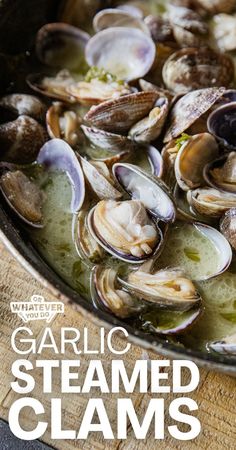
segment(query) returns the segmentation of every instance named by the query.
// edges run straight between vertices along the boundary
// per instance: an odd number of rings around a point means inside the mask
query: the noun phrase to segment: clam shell
[[[205,166],[204,171],[204,177],[207,183],[214,188],[227,192],[236,194],[236,152],[232,152],[216,160],[214,160]]]
[[[10,207],[16,215],[19,218],[26,224],[36,228],[43,228],[43,216],[42,211],[43,199],[43,195],[39,188],[25,174],[19,170],[15,171],[7,171],[0,177],[0,189],[5,199]]]
[[[101,31],[91,38],[86,47],[86,57],[87,63],[91,66],[96,66],[100,68],[103,68],[119,78],[128,81],[137,79],[147,74],[151,68],[155,59],[156,49],[155,44],[149,36],[139,29],[122,27],[115,27]]]
[[[163,69],[163,79],[166,87],[176,94],[184,94],[197,89],[223,86],[228,87],[234,78],[234,66],[230,57],[214,51],[208,48],[189,48],[180,50],[171,55],[165,63]]]
[[[167,97],[160,97],[156,102],[154,108],[150,112],[148,116],[137,123],[133,126],[129,132],[129,136],[134,140],[139,143],[149,143],[157,139],[160,135],[164,127],[169,110],[169,103]]]
[[[40,99],[35,96],[27,94],[23,94],[19,93],[20,94],[10,94],[5,96],[0,99],[0,105],[8,109],[17,115],[26,115],[40,121],[44,121],[46,113],[46,106]]]
[[[21,115],[14,121],[6,123],[0,125],[0,158],[5,161],[22,164],[33,162],[42,146],[48,139],[46,131],[35,119],[25,115]]]
[[[186,191],[189,189],[194,189],[204,184],[203,170],[206,165],[217,157],[219,153],[218,145],[214,137],[208,133],[202,133],[189,138],[189,140],[184,142],[184,143],[178,152],[175,161],[175,173],[177,182],[182,189]]]
[[[104,131],[94,127],[89,127],[84,125],[80,125],[85,135],[89,140],[91,144],[97,147],[112,151],[121,151],[119,150],[125,151],[134,150],[134,145],[132,141],[125,136]]]
[[[236,16],[229,15],[225,14],[219,14],[214,16],[213,29],[213,34],[216,41],[219,49],[223,52],[228,51],[232,51],[236,50]]]
[[[211,350],[215,351],[215,352],[225,356],[236,356],[236,334],[230,336],[228,336],[218,341],[210,342],[207,347]]]
[[[100,266],[96,266],[93,270],[91,281],[91,289],[93,302],[95,307],[101,308],[113,313],[116,317],[125,318],[136,315],[143,307],[142,302],[138,301],[135,297],[124,290],[120,284],[117,279],[117,273],[115,269],[107,267]]]
[[[125,280],[120,279],[122,285],[126,287],[130,292],[135,294],[140,299],[162,309],[178,311],[187,311],[201,302],[201,298],[192,282],[188,279],[186,277],[181,269],[171,268],[151,272],[145,269],[146,263],[145,263],[136,271],[131,271]]]
[[[220,224],[220,229],[223,234],[229,242],[235,251],[236,251],[236,231],[235,233],[236,227],[236,208],[230,208],[225,214],[222,218]]]
[[[168,7],[168,17],[172,25],[180,27],[193,33],[201,34],[205,34],[208,32],[208,28],[207,23],[203,21],[201,16],[197,12],[192,9],[182,6],[178,6],[169,4]]]
[[[170,24],[169,20],[161,16],[158,16],[150,15],[146,17],[144,21],[148,28],[152,38],[155,43],[166,43],[170,42],[174,40],[171,24]]]
[[[88,226],[89,230],[93,237],[108,253],[125,262],[131,264],[139,264],[145,262],[146,260],[159,254],[163,246],[164,241],[162,232],[157,223],[153,221],[153,226],[154,224],[157,232],[157,242],[151,254],[146,254],[142,256],[135,256],[132,254],[128,254],[123,252],[117,248],[115,248],[108,243],[99,233],[96,227],[94,216],[97,205],[89,212],[88,219]]]
[[[126,3],[124,4],[118,5],[116,8],[119,10],[126,12],[135,17],[142,19],[143,17],[143,12],[139,7],[132,4]]]
[[[117,8],[104,9],[98,12],[95,16],[93,20],[93,27],[96,33],[108,28],[113,27],[124,27],[135,28],[139,29],[148,35],[150,34],[148,28],[145,24],[140,17],[136,17],[128,12]]]
[[[52,139],[45,144],[41,149],[37,158],[38,164],[43,165],[47,171],[61,171],[66,173],[70,181],[72,188],[71,213],[77,213],[80,209],[84,201],[85,195],[85,186],[83,173],[79,162],[75,154],[69,145],[64,141],[60,139]]]
[[[57,23],[50,23],[45,25],[38,31],[36,39],[36,53],[41,62],[49,66],[62,68],[75,69],[81,66],[83,62],[85,47],[90,38],[89,34],[69,24],[56,22]]]
[[[110,181],[110,180],[105,177],[103,173],[94,165],[85,159],[81,157],[80,160],[81,164],[85,177],[89,184],[93,192],[97,195],[99,199],[112,199],[116,200],[122,197],[122,193],[116,189]],[[107,167],[106,168],[108,171]]]
[[[87,212],[84,210],[80,210],[78,214],[77,221],[77,226],[75,242],[78,253],[81,258],[88,258],[91,262],[96,263],[100,262],[104,258],[105,254],[103,249],[92,236],[88,229],[87,222]]]
[[[198,119],[214,105],[217,100],[221,98],[225,91],[225,88],[221,87],[222,88],[209,88],[197,90],[189,93],[184,96],[178,100],[171,111],[170,116],[170,124],[167,130],[164,138],[164,142],[166,143],[173,139],[178,137],[182,133],[186,130]]]
[[[189,203],[195,211],[199,214],[214,218],[220,218],[224,212],[226,212],[229,208],[236,207],[236,196],[228,193],[225,193],[216,189],[207,187],[203,188],[196,189],[192,191],[188,191],[187,198]]]
[[[110,100],[102,103],[97,106],[92,106],[83,119],[97,128],[101,128],[106,131],[117,133],[125,133],[139,120],[146,116],[150,111],[154,105],[159,95],[155,91],[149,92],[140,92],[124,96],[114,100]]]
[[[236,101],[233,101],[221,106],[212,112],[208,118],[207,125],[209,132],[212,133],[223,146],[230,150],[236,150]],[[228,98],[234,98],[235,93],[232,90]]]
[[[55,102],[48,110],[46,116],[46,120],[47,130],[49,135],[52,139],[55,138],[64,139],[67,143],[74,148],[81,138],[81,132],[80,127],[81,119],[78,113],[65,105],[65,104],[59,102]]]
[[[123,188],[131,195],[132,199],[141,201],[145,207],[150,213],[153,216],[157,219],[166,222],[173,222],[175,219],[175,207],[165,184],[159,179],[155,178],[155,179],[149,176],[135,165],[124,163],[116,163],[112,168],[114,176]]]
[[[63,101],[69,103],[75,103],[76,99],[67,91],[68,87],[75,82],[68,71],[65,70],[60,72],[54,77],[39,73],[35,74],[35,73],[28,75],[26,80],[31,89],[44,96],[52,98]]]

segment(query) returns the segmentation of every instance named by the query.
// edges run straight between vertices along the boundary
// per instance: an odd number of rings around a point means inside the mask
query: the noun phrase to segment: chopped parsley
[[[179,151],[183,144],[191,138],[191,136],[185,133],[181,133],[183,134],[177,139],[176,139],[175,143],[178,149],[178,151]]]
[[[117,77],[109,72],[108,73],[105,69],[96,67],[97,66],[92,66],[89,70],[85,76],[85,81],[87,82],[91,82],[92,79],[97,79],[105,83],[109,83],[116,82],[120,84],[124,84],[125,83],[121,80],[118,80]]]

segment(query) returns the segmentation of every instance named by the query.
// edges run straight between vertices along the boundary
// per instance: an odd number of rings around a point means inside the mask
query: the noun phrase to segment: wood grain
[[[59,450],[70,450],[74,449],[89,450],[139,450],[164,449],[199,450],[204,449],[221,450],[225,449],[232,450],[236,449],[236,415],[235,406],[236,396],[235,392],[236,380],[231,377],[201,370],[201,380],[199,388],[190,396],[200,405],[196,415],[202,423],[202,431],[199,437],[193,441],[187,443],[176,440],[170,437],[167,428],[171,423],[168,413],[168,405],[177,396],[172,394],[165,394],[166,414],[166,432],[164,441],[155,441],[152,428],[145,442],[134,439],[133,431],[129,428],[127,440],[104,441],[100,433],[92,433],[86,441],[51,441],[50,436],[50,429],[44,434],[43,441],[54,446]],[[54,300],[53,296],[27,274],[0,244],[0,355],[1,359],[0,372],[0,418],[7,419],[10,405],[18,396],[9,388],[12,380],[11,371],[11,365],[17,357],[11,348],[10,337],[13,330],[18,326],[22,326],[22,321],[11,314],[9,304],[13,300],[22,300],[29,299],[32,294],[42,294],[48,300]],[[67,394],[63,396],[63,427],[78,431],[88,399],[90,395]],[[98,343],[99,328],[92,324],[88,324],[78,312],[73,311],[70,307],[65,307],[65,315],[58,315],[51,325],[52,330],[58,341],[61,327],[89,328],[91,344]],[[141,420],[151,398],[156,398],[152,393],[140,394],[136,391],[133,395],[122,392],[118,394],[103,394],[105,405],[108,411],[113,431],[116,427],[116,408],[117,398],[128,397],[132,398],[137,414]],[[55,369],[53,380],[53,394],[42,394],[42,374],[40,369],[35,369],[36,387],[31,395],[43,402],[46,411],[45,418],[50,421],[50,397],[60,398],[60,371]],[[144,356],[143,350],[133,345],[125,360],[127,371],[131,372],[134,361]],[[22,424],[25,429],[32,428],[35,421],[31,411],[25,408],[21,418]],[[38,340],[45,327],[44,322],[33,322],[28,325],[34,332],[35,336]],[[110,363],[114,356],[107,352],[101,358],[105,368],[108,381],[110,374]],[[90,359],[96,359],[92,356],[85,355],[81,364],[81,377],[85,374]],[[40,355],[42,359],[52,359],[52,354],[48,348]],[[76,359],[76,355],[69,351],[65,354],[67,359]],[[152,360],[159,357],[150,351],[147,356]],[[122,345],[122,341],[116,338],[116,346]],[[29,359],[33,361],[36,357],[30,354]],[[94,390],[93,397],[101,395]]]

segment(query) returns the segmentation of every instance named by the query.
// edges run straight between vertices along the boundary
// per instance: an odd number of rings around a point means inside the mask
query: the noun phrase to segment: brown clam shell
[[[96,106],[92,106],[84,118],[85,121],[98,128],[116,133],[122,133],[126,132],[136,123],[147,115],[154,105],[159,95],[154,91],[149,91],[147,92],[140,92],[124,96],[117,99],[104,102]]]
[[[20,94],[10,94],[5,96],[0,99],[0,105],[18,115],[26,115],[31,117],[37,120],[43,121],[45,119],[46,111],[46,106],[40,99],[33,95],[18,93]]]
[[[230,57],[214,51],[206,47],[198,48],[185,48],[178,51],[171,55],[165,63],[163,70],[163,79],[165,84],[168,89],[177,94],[183,94],[197,89],[223,86],[228,87],[234,78],[234,66]]]
[[[165,143],[169,142],[170,140],[178,137],[182,133],[186,130],[198,119],[207,111],[211,108],[214,103],[224,94],[226,88],[220,87],[222,88],[209,88],[196,90],[187,94],[178,100],[174,106],[170,114],[170,124],[165,135],[164,140]]]

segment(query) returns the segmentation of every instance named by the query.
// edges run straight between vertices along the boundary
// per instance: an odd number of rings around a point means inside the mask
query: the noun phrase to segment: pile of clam
[[[149,326],[149,331],[161,334],[178,334],[189,328],[201,315],[203,303],[192,280],[187,277],[181,268],[171,267],[156,270],[155,265],[168,237],[168,228],[178,219],[195,224],[201,222],[201,230],[217,248],[224,259],[216,276],[229,267],[236,244],[236,93],[234,89],[235,73],[232,55],[236,48],[236,20],[235,1],[216,0],[168,1],[165,13],[150,14],[146,2],[131,2],[98,12],[93,19],[93,31],[91,35],[75,26],[67,23],[58,22],[44,25],[36,36],[36,55],[46,70],[28,75],[27,84],[36,93],[9,94],[1,99],[2,122],[0,126],[1,170],[0,186],[3,196],[13,210],[28,226],[44,227],[43,211],[44,193],[27,174],[27,167],[36,161],[45,171],[62,171],[68,175],[72,189],[71,212],[74,216],[74,242],[80,257],[92,266],[91,295],[95,306],[111,312],[119,318],[137,317],[145,311],[154,311],[160,315],[160,326]],[[172,325],[161,326],[163,311],[172,319]],[[136,163],[136,155],[141,155],[146,160],[145,167]],[[230,342],[230,353],[235,353],[235,346],[227,337],[224,347]],[[210,347],[219,352],[219,343]],[[213,14],[213,25],[209,26],[209,17]],[[119,269],[126,266],[125,275]]]

